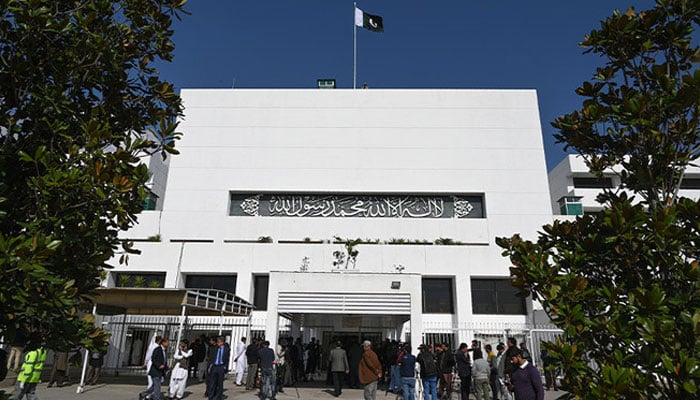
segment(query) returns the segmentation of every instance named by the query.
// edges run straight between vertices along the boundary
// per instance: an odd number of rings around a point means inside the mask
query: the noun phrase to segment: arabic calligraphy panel
[[[231,192],[229,215],[234,216],[310,217],[371,218],[484,218],[483,196],[470,194],[433,195],[389,194],[384,195],[346,194],[262,193],[247,193]]]

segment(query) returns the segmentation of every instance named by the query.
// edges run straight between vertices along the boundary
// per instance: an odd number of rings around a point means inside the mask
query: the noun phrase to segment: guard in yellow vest
[[[39,347],[26,353],[23,364],[18,374],[14,400],[21,400],[26,395],[28,400],[37,400],[36,391],[37,384],[40,382],[42,372],[46,358],[47,352],[45,348],[46,344],[43,340]]]

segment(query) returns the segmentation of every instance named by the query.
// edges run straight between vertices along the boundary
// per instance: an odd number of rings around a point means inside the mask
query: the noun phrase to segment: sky
[[[632,5],[638,11],[653,7],[654,1],[612,0],[488,0],[480,1],[458,0],[359,0],[358,8],[383,18],[384,32],[379,33],[357,28],[357,85],[365,83],[371,88],[446,88],[537,89],[547,167],[549,171],[565,157],[564,145],[555,143],[551,123],[556,117],[579,109],[582,99],[573,92],[583,82],[591,79],[596,67],[603,65],[604,59],[597,55],[583,55],[578,43],[616,9],[624,11]],[[316,79],[331,78],[336,80],[338,88],[353,88],[353,2],[347,0],[190,0],[185,7],[190,13],[174,24],[175,57],[173,63],[159,63],[160,75],[178,88],[316,88]]]

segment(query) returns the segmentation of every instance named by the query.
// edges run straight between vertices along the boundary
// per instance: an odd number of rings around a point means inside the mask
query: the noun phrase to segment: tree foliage
[[[606,64],[597,69],[592,82],[584,82],[576,91],[584,98],[581,109],[558,118],[552,125],[560,131],[556,136],[559,142],[580,153],[593,174],[617,173],[623,188],[604,190],[597,200],[605,207],[602,212],[544,226],[536,243],[517,236],[497,239],[512,263],[512,284],[541,303],[553,322],[565,331],[560,341],[546,346],[561,365],[564,375],[564,389],[573,397],[584,399],[700,399],[700,291],[700,202],[679,197],[679,186],[685,172],[700,156],[699,108],[700,104],[700,72],[694,65],[700,50],[692,45],[692,33],[700,21],[700,0],[658,0],[654,9],[638,13],[631,9],[624,13],[615,12],[581,42],[586,52],[601,55]]]
[[[46,335],[50,346],[58,348],[80,344],[89,347],[100,347],[108,334],[93,326],[91,296],[109,266],[105,264],[119,248],[118,232],[134,225],[146,197],[147,167],[142,161],[147,155],[175,153],[174,142],[177,137],[175,118],[182,113],[181,101],[170,84],[160,78],[153,63],[172,60],[172,21],[182,13],[183,0],[0,0],[0,281],[4,282],[0,295],[0,331],[10,340],[19,329],[29,337],[37,332]]]

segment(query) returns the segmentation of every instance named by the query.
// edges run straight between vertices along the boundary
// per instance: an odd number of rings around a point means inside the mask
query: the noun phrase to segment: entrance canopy
[[[250,303],[229,292],[212,289],[173,289],[151,288],[98,288],[93,300],[96,314],[107,315],[123,314],[125,319],[127,315],[180,315],[180,321],[176,343],[179,343],[182,337],[183,325],[187,314],[194,316],[220,316],[222,321],[224,316],[250,316],[254,306]],[[76,392],[84,393],[85,378],[89,352],[85,350],[81,380]]]
[[[108,315],[122,314],[141,315],[181,315],[184,308],[190,316],[249,316],[254,308],[252,304],[231,293],[213,289],[172,289],[150,288],[99,288],[94,299],[97,309],[97,314]]]
[[[323,333],[376,333],[380,338],[388,331],[400,332],[407,321],[412,336],[416,342],[422,341],[422,298],[421,293],[422,275],[415,273],[399,273],[363,272],[356,270],[312,272],[270,271],[267,314],[283,316],[291,320],[291,336],[299,336],[299,329],[313,329]],[[273,344],[277,339],[279,328],[278,318],[267,318],[265,336]]]

